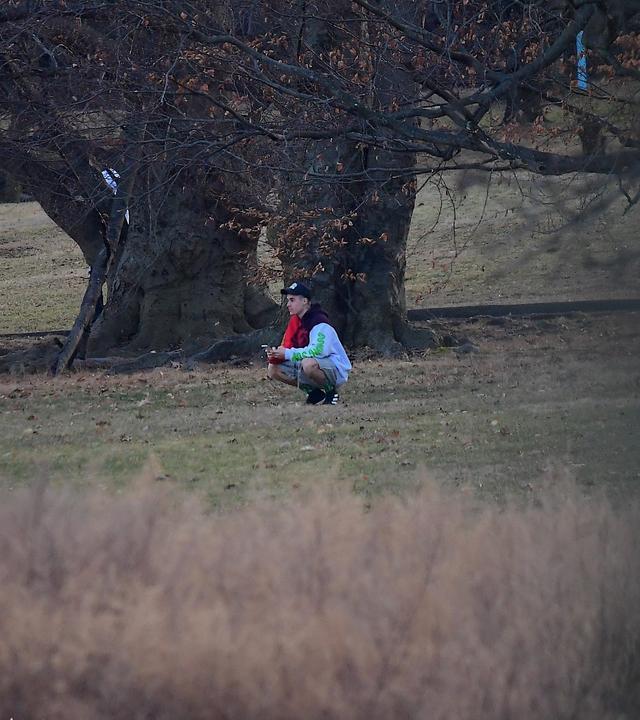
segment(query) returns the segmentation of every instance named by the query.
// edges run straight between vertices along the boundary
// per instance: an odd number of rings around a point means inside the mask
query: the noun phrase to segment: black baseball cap
[[[297,282],[292,282],[289,286],[281,290],[281,295],[296,295],[304,297],[311,300],[311,291],[307,286],[300,282],[296,281]]]

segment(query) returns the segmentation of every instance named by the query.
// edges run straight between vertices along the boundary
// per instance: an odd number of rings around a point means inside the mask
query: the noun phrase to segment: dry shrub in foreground
[[[403,502],[389,499],[365,514],[357,498],[316,498],[303,504],[269,505],[222,516],[206,514],[196,503],[148,491],[117,497],[74,494],[43,488],[0,497],[0,717],[18,720],[180,719],[361,718],[496,719],[633,718],[640,712],[640,514],[638,504],[614,511],[604,499],[588,500],[569,488],[534,509],[469,508],[458,498],[431,491]]]

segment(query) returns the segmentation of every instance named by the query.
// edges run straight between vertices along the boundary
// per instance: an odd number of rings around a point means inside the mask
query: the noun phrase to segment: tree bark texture
[[[88,285],[75,322],[52,369],[52,373],[56,375],[70,366],[82,341],[87,337],[96,314],[96,308],[102,300],[102,288],[118,251],[120,243],[123,237],[123,227],[126,222],[126,212],[138,169],[138,163],[135,164],[125,182],[121,183],[112,202],[104,243],[103,247],[93,261]]]
[[[381,150],[372,155],[351,147],[335,146],[323,148],[322,159],[328,163],[345,162],[350,154],[349,171],[362,174],[363,181],[318,186],[305,199],[318,207],[330,207],[342,220],[328,244],[321,240],[327,217],[319,219],[316,233],[306,242],[305,253],[300,260],[297,253],[284,250],[281,254],[287,283],[297,277],[310,277],[315,300],[322,303],[345,343],[352,347],[366,346],[385,352],[396,352],[405,347],[413,349],[436,344],[435,336],[429,331],[413,331],[407,322],[405,288],[406,246],[415,200],[415,181],[410,172],[416,160],[413,155],[399,156]],[[391,168],[395,170],[367,171],[369,166]]]
[[[15,180],[12,176],[0,170],[0,203],[15,203],[19,202],[22,190],[19,182]]]
[[[400,153],[386,148],[384,142],[378,147],[363,147],[360,143],[342,138],[329,141],[310,142],[306,149],[307,180],[298,190],[290,207],[298,206],[301,211],[322,207],[326,211],[314,221],[316,231],[305,239],[305,253],[290,251],[285,245],[280,254],[287,282],[298,276],[311,278],[315,298],[323,304],[346,344],[352,347],[367,346],[385,352],[396,352],[405,347],[417,348],[435,344],[434,334],[428,331],[412,331],[407,323],[405,289],[406,246],[415,201],[416,181],[413,172],[416,162],[415,152]],[[397,56],[368,56],[371,92],[364,102],[372,109],[387,108],[415,95],[414,79]],[[321,52],[340,45],[342,38],[334,36],[331,23],[309,22],[305,28],[305,43]],[[369,46],[370,34],[378,31],[364,21],[360,27],[364,47]],[[410,9],[411,3],[400,3]],[[331,217],[337,220],[331,228]]]
[[[230,218],[226,208],[212,199],[206,183],[200,178],[188,178],[180,183],[156,177],[148,168],[139,175],[134,191],[126,242],[119,246],[106,279],[108,294],[105,310],[93,327],[88,352],[95,356],[105,354],[119,346],[132,351],[173,348],[188,343],[194,346],[207,346],[216,339],[266,326],[273,320],[277,307],[260,285],[252,284],[246,267],[256,262],[256,240],[220,226]],[[111,192],[85,157],[87,172],[104,199],[83,197],[83,187],[63,163],[48,165],[14,155],[12,159],[26,190],[33,194],[50,218],[77,243],[88,265],[93,268],[105,244],[108,218],[112,203]]]
[[[88,355],[103,354],[118,346],[134,351],[149,349],[193,348],[209,344],[216,339],[262,327],[270,322],[277,306],[257,287],[249,285],[246,258],[255,252],[257,239],[223,226],[230,219],[227,210],[211,199],[205,184],[196,179],[175,180],[157,190],[157,183],[147,176],[136,189],[137,202],[132,206],[127,240],[120,248],[107,284],[107,301],[104,311],[94,326],[88,349]]]

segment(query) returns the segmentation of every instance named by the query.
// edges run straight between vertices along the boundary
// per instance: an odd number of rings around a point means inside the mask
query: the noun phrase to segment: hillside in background
[[[637,206],[630,208],[613,180],[580,177],[542,178],[523,173],[501,176],[475,172],[448,178],[448,185],[436,181],[427,183],[419,193],[407,250],[407,298],[409,307],[637,297],[640,293],[640,247],[637,230],[638,218]]]

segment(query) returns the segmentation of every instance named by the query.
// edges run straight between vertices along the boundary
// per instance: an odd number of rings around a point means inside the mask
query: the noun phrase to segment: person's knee
[[[319,368],[319,365],[316,359],[310,358],[306,358],[302,360],[301,366],[303,371],[307,374]]]
[[[276,364],[268,364],[267,369],[267,375],[268,379],[272,380],[279,379],[279,370]]]

